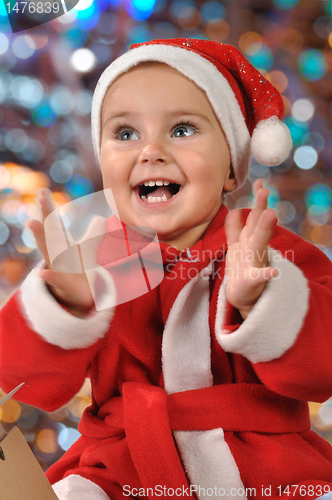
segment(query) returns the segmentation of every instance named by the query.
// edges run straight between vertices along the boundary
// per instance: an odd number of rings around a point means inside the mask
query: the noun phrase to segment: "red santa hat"
[[[284,112],[284,105],[282,97],[276,88],[256,70],[234,46],[208,40],[178,39],[153,40],[145,43],[132,45],[130,50],[114,61],[104,72],[97,83],[92,104],[92,137],[96,157],[100,162],[100,145],[101,107],[108,88],[117,77],[142,62],[153,61],[166,64],[174,68],[192,81],[205,92],[219,120],[229,146],[233,170],[237,184],[237,188],[241,186],[247,177],[251,155],[260,163],[270,166],[278,165],[287,158],[292,146],[292,140],[287,126],[281,122]]]

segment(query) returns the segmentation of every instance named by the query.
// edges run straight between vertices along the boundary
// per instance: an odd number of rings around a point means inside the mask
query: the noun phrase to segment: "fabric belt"
[[[97,415],[90,414],[81,420],[80,432],[87,437],[100,439],[121,435],[126,436],[131,456],[144,488],[154,488],[158,485],[168,485],[173,488],[188,488],[189,484],[176,447],[172,431],[210,430],[220,428],[227,432],[290,433],[310,430],[310,418],[307,403],[278,395],[262,385],[252,384],[227,384],[169,394],[162,388],[138,382],[125,382],[122,387],[123,395],[109,400],[100,409]]]

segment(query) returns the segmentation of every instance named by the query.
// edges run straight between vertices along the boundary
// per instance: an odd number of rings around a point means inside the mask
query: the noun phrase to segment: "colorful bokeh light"
[[[206,23],[217,20],[218,19],[223,19],[225,16],[226,11],[224,5],[218,1],[211,0],[213,1],[208,1],[203,4],[200,9],[200,11],[202,18]]]
[[[290,131],[294,146],[298,146],[303,144],[309,136],[309,132],[310,132],[308,124],[305,122],[300,122],[296,120],[292,117],[287,117],[284,121],[285,123],[288,127]]]
[[[141,21],[148,19],[152,13],[156,0],[126,0],[126,9],[129,14],[132,18],[136,20]]]
[[[318,183],[313,185],[309,188],[305,194],[305,202],[308,209],[311,209],[312,213],[319,215],[327,212],[331,209],[332,201],[332,192],[331,188],[327,185],[322,183]]]
[[[48,98],[45,98],[31,113],[31,118],[34,124],[40,127],[49,127],[53,125],[57,120],[57,115],[53,109],[50,102]]]
[[[257,47],[254,43],[254,45],[250,50],[250,45],[248,48],[248,52],[247,56],[252,65],[256,67],[259,71],[263,71],[265,72],[270,71],[274,63],[274,59],[273,54],[270,48],[263,44],[262,44]],[[256,51],[257,48],[259,49]]]
[[[316,150],[311,146],[304,145],[299,147],[295,150],[294,157],[294,161],[299,168],[304,170],[308,170],[313,168],[316,164],[318,159],[318,155]]]
[[[326,73],[328,68],[328,64],[326,58],[322,52],[316,49],[306,49],[301,55],[298,60],[298,65],[301,76],[304,78],[311,81],[315,81],[321,79]]]
[[[272,0],[274,5],[280,9],[284,10],[288,10],[294,8],[299,2],[299,0]]]
[[[91,193],[94,191],[94,186],[91,180],[81,175],[75,175],[66,183],[65,187],[65,191],[69,194],[71,198],[79,198]]]

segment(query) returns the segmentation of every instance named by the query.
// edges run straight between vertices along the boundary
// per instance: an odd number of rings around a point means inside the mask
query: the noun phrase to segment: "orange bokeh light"
[[[280,47],[289,52],[296,52],[300,50],[302,48],[304,41],[302,34],[297,30],[293,28],[285,28],[281,34],[280,37]]]
[[[210,21],[207,25],[206,30],[206,34],[210,40],[218,41],[219,42],[223,42],[229,36],[230,30],[230,26],[226,21],[222,19],[217,19],[219,20]]]
[[[17,402],[13,400],[9,400],[3,405],[5,406],[0,407],[0,420],[7,423],[12,423],[16,422],[19,418],[21,414],[21,407],[18,402]]]
[[[0,264],[0,274],[2,278],[6,280],[10,284],[15,285],[19,283],[24,277],[27,271],[24,261],[15,260],[11,258],[8,258],[3,260]]]
[[[42,429],[38,434],[36,440],[36,444],[41,452],[46,453],[52,454],[53,453],[57,450],[58,446],[57,436],[56,432],[50,429]]]
[[[48,177],[45,173],[41,172],[34,172],[30,167],[21,166],[11,163],[4,163],[3,166],[9,173],[9,179],[6,185],[6,188],[15,190],[25,195],[37,195],[39,189],[43,187],[49,187],[50,181]]]
[[[266,78],[277,88],[280,93],[282,93],[287,89],[288,85],[288,79],[286,75],[281,71],[277,70],[274,70],[266,74]]]
[[[332,227],[326,224],[314,227],[311,232],[311,239],[313,243],[327,247],[331,246],[332,244]]]
[[[243,33],[240,38],[238,44],[240,50],[245,54],[249,54],[249,52],[253,53],[253,50],[257,52],[261,46],[263,42],[262,38],[258,33],[250,31]]]

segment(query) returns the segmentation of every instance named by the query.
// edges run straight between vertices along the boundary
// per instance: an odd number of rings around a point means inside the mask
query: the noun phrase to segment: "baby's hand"
[[[267,209],[267,203],[269,192],[268,188],[263,188],[262,180],[257,180],[254,186],[255,200],[254,206],[247,219],[246,224],[243,228],[240,221],[240,210],[232,210],[226,218],[225,227],[228,246],[225,274],[227,279],[226,292],[226,297],[229,303],[239,310],[244,320],[262,293],[268,281],[279,273],[276,269],[268,266],[268,245],[271,238],[276,221],[276,215],[274,209]]]
[[[53,199],[51,191],[45,188],[42,188],[38,200],[41,207],[42,217],[42,222],[35,220],[29,221],[27,225],[33,233],[38,247],[42,254],[46,264],[40,275],[45,281],[51,294],[55,297],[58,302],[66,306],[74,316],[80,317],[84,315],[86,311],[94,305],[94,303],[89,284],[85,273],[61,273],[52,270],[47,249],[44,226],[44,222],[47,216],[56,209]]]

